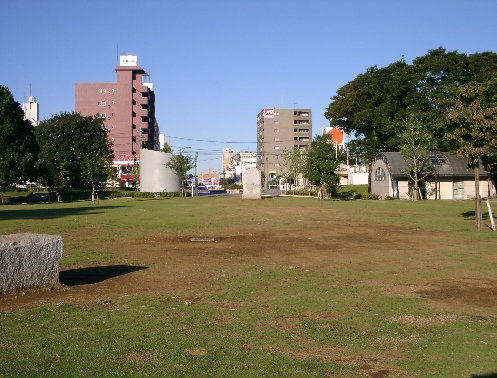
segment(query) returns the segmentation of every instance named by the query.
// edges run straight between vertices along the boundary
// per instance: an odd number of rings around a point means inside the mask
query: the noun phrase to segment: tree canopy
[[[0,86],[0,187],[5,188],[10,187],[15,184],[23,184],[29,179],[34,179],[34,173],[33,169],[36,158],[36,146],[33,127],[29,122],[23,119],[23,112],[19,103],[15,101],[8,88],[4,86]]]
[[[476,200],[475,213],[476,229],[481,230],[481,221],[482,217],[479,192],[479,175],[480,161],[483,159],[494,162],[497,161],[497,107],[487,107],[482,104],[482,97],[487,106],[490,102],[484,94],[482,86],[468,85],[461,88],[457,101],[447,114],[449,124],[453,125],[454,133],[448,134],[448,138],[457,142],[459,146],[457,151],[458,155],[466,157],[468,159],[470,167],[474,169],[475,175],[475,194]]]
[[[194,167],[194,160],[192,156],[186,155],[180,153],[177,155],[172,155],[172,158],[164,165],[173,170],[177,174],[181,181],[180,192],[183,196],[183,186],[187,176],[187,172]]]
[[[295,145],[292,150],[288,150],[285,148],[282,154],[283,162],[284,176],[287,181],[291,184],[297,184],[302,169],[303,161],[302,152]],[[295,185],[294,188],[295,191]]]
[[[429,175],[433,173],[429,161],[429,151],[433,145],[430,137],[423,129],[423,125],[413,113],[408,119],[403,126],[403,130],[399,135],[399,150],[407,165],[407,169],[400,170],[408,176],[412,191],[411,197],[414,201],[419,199],[419,182]]]
[[[459,86],[471,83],[485,83],[497,75],[497,54],[491,52],[477,53],[467,56],[456,51],[448,52],[441,47],[430,51],[426,55],[414,59],[411,65],[402,59],[383,68],[371,67],[338,90],[336,95],[332,97],[325,115],[332,126],[341,127],[347,132],[358,137],[356,147],[363,150],[365,160],[370,163],[379,151],[399,151],[399,135],[403,130],[402,126],[409,115],[414,113],[422,121],[426,131],[432,135],[433,142],[441,150],[449,150],[456,147],[454,143],[445,138],[446,133],[451,131],[445,116],[446,111],[456,103]]]
[[[41,182],[51,188],[66,189],[84,189],[94,187],[106,182],[111,173],[109,167],[112,163],[113,154],[110,142],[107,137],[109,131],[104,127],[102,119],[91,116],[83,116],[78,113],[62,113],[40,123],[35,130],[36,139],[39,146],[39,158],[37,164],[37,168]]]
[[[335,152],[329,133],[321,136],[316,136],[312,142],[307,154],[303,168],[303,176],[315,185],[325,185],[328,193],[332,195],[336,194],[339,178],[335,171],[339,164],[335,157]]]

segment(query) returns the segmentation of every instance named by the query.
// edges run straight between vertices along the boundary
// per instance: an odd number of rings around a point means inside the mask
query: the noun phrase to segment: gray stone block
[[[242,177],[242,182],[243,188],[242,199],[261,199],[261,173],[259,169],[255,168],[251,168],[243,172]]]
[[[60,263],[63,252],[63,240],[61,236],[57,235],[23,233],[19,234],[4,235],[0,236],[0,294],[18,291],[23,289],[57,285],[59,281],[59,275]]]

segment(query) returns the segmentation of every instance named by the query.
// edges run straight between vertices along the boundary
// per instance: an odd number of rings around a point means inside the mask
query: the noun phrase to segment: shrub
[[[228,190],[229,189],[243,189],[243,186],[242,185],[234,184],[224,184],[226,185],[222,185],[224,189]]]
[[[289,195],[293,195],[293,194],[301,196],[315,196],[317,195],[317,191],[315,190],[298,190],[292,191],[294,190],[290,190],[285,192],[285,194]]]
[[[114,194],[114,198],[130,197],[133,198],[162,198],[179,197],[179,192],[150,192],[128,191],[115,191]]]
[[[379,200],[379,196],[377,194],[373,193],[365,193],[367,194],[363,194],[362,197],[363,200]]]

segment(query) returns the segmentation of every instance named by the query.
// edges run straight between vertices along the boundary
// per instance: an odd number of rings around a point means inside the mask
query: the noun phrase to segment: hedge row
[[[114,190],[104,189],[106,190],[98,190],[96,193],[98,199],[104,199],[128,197],[135,198],[162,198],[179,197],[180,193],[178,192],[142,192],[131,190],[118,189]],[[91,200],[91,191],[80,191],[74,190],[72,191],[62,191],[58,193],[61,201],[68,202],[80,200]],[[14,204],[27,203],[28,201],[29,191],[19,195],[17,191],[14,196],[8,194],[3,196],[3,201],[0,201],[0,204]]]

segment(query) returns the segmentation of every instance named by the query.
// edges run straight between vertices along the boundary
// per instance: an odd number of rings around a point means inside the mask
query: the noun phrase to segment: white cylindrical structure
[[[165,164],[170,161],[173,155],[159,151],[140,149],[140,191],[145,192],[179,192],[180,188],[180,179],[172,169],[168,168]]]

